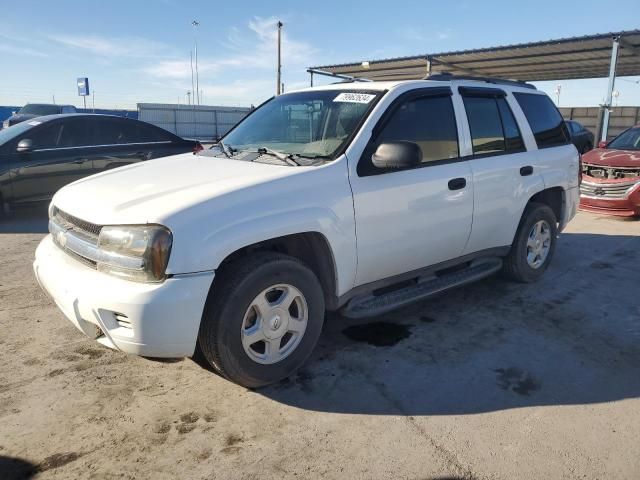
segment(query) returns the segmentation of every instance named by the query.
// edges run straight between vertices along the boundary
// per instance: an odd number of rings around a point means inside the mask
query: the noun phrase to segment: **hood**
[[[598,148],[588,152],[582,156],[582,163],[602,166],[615,167],[640,167],[640,151],[635,151],[611,149],[602,149]]]
[[[12,125],[31,119],[36,117],[39,115],[31,114],[16,114],[9,117],[9,124]]]
[[[175,213],[225,194],[271,180],[288,176],[312,167],[297,167],[274,165],[231,159],[195,155],[188,153],[133,164],[81,179],[59,190],[51,201],[55,206],[66,212],[84,220],[98,224],[129,224],[162,223]]]

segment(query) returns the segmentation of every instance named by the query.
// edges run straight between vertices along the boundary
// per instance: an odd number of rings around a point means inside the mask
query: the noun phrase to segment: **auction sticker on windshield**
[[[333,102],[344,102],[357,103],[368,104],[376,95],[363,93],[343,92],[334,98]]]

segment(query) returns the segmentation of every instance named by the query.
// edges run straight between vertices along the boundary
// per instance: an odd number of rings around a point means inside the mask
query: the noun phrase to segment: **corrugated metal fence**
[[[596,143],[600,138],[600,134],[602,127],[603,107],[563,107],[559,109],[561,113],[566,120],[574,120],[583,124],[586,128],[594,133],[596,138]],[[624,130],[636,124],[640,123],[640,107],[636,106],[618,106],[611,109],[609,128],[607,134],[609,141]]]
[[[138,119],[153,124],[185,138],[204,140],[218,140],[243,118],[247,115],[251,108],[239,107],[199,106],[167,104],[138,103]]]

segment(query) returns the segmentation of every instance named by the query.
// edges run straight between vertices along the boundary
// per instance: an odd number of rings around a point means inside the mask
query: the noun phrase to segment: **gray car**
[[[30,119],[41,116],[58,114],[77,113],[76,107],[69,105],[45,104],[27,104],[14,114],[3,122],[3,128],[5,128]]]

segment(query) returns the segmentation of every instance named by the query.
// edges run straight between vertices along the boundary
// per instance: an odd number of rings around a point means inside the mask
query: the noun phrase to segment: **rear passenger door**
[[[450,89],[446,87],[414,90],[402,95],[391,104],[374,128],[372,135],[359,160],[356,175],[350,177],[353,194],[356,225],[358,262],[356,286],[433,265],[460,256],[470,234],[473,205],[473,188],[469,163],[460,157],[458,140],[459,126],[456,120]],[[418,144],[422,152],[422,164],[416,167],[403,170],[379,169],[372,164],[371,157],[380,143],[408,141]]]
[[[193,147],[187,144],[179,144],[173,141],[173,135],[167,132],[165,136],[162,130],[139,121],[130,119],[114,117],[96,117],[98,124],[95,129],[98,137],[97,143],[100,147],[93,161],[93,168],[96,173],[126,165],[159,157],[191,151]]]
[[[514,100],[505,90],[494,88],[472,87],[458,87],[459,99],[463,104],[468,123],[468,141],[465,148],[473,175],[474,193],[474,209],[472,230],[464,254],[477,252],[493,248],[511,246],[523,210],[530,197],[545,186],[536,163],[535,145],[526,143],[526,139],[516,121],[512,108]]]
[[[93,161],[93,169],[95,173],[142,161],[150,158],[148,145],[141,141],[140,134],[137,121],[122,118],[103,116],[105,117],[94,117],[94,126],[97,139],[96,143],[97,149]]]

